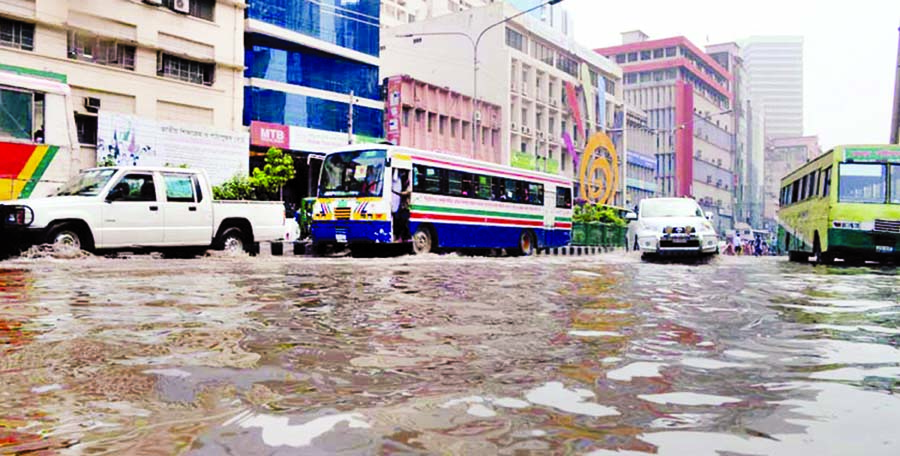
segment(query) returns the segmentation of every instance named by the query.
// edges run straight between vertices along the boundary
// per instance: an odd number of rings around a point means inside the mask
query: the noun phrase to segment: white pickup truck
[[[251,251],[255,242],[279,240],[284,236],[284,208],[282,202],[230,201],[215,201],[206,174],[201,171],[177,168],[141,167],[105,167],[84,170],[52,196],[0,202],[0,243],[38,244],[42,243],[63,244],[87,250],[132,248],[207,247],[237,251]]]

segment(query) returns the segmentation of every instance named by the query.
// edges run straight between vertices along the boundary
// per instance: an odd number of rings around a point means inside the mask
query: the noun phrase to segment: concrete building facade
[[[311,168],[306,166],[308,154],[320,154],[334,147],[354,142],[376,141],[383,138],[384,104],[379,83],[379,18],[381,5],[379,0],[361,0],[351,3],[338,0],[251,0],[247,11],[244,36],[246,68],[243,98],[243,123],[250,127],[253,154],[251,165],[262,160],[261,155],[270,145],[285,149],[299,158],[298,175],[285,192],[286,201],[295,203],[315,190],[319,161],[313,160]]]
[[[618,66],[526,15],[491,29],[483,36],[478,50],[477,99],[503,108],[499,142],[502,163],[575,177],[574,164],[592,133],[610,127],[615,105],[621,105],[621,71]],[[435,36],[403,37],[409,34],[445,31],[467,33],[475,36],[487,27],[515,14],[518,10],[504,3],[495,4],[388,29],[382,32],[382,75],[402,74],[468,95],[474,92],[472,45],[462,36]]]
[[[716,221],[720,229],[730,228],[734,222],[734,189],[736,182],[734,144],[734,118],[731,114],[733,95],[731,88],[733,81],[731,73],[684,37],[650,40],[642,31],[623,32],[623,44],[595,50],[600,54],[615,60],[622,67],[624,74],[624,96],[627,102],[647,113],[649,127],[658,134],[659,151],[656,155],[658,194],[664,196],[691,196],[697,199],[705,209],[716,213]]]
[[[417,21],[427,20],[444,15],[463,11],[492,4],[505,2],[521,11],[530,9],[544,2],[544,0],[382,0],[381,25],[388,28]],[[532,19],[540,21],[551,28],[567,36],[573,36],[573,21],[567,10],[559,5],[546,5],[529,13]]]
[[[96,165],[98,133],[98,113],[113,113],[142,119],[206,127],[223,131],[241,130],[241,93],[243,89],[243,21],[245,2],[238,0],[194,0],[182,3],[171,0],[163,0],[157,4],[132,0],[86,0],[75,2],[48,0],[6,0],[0,3],[0,60],[3,64],[64,75],[73,93],[75,116],[81,150],[78,166],[87,167]]]
[[[804,134],[803,123],[803,38],[790,36],[759,36],[740,41],[741,54],[746,66],[750,81],[750,95],[755,104],[764,106],[766,123],[764,127],[768,138],[799,137]]]
[[[480,130],[474,153],[471,132],[473,104],[472,98],[455,91],[414,79],[407,75],[387,77],[387,92],[385,124],[386,139],[394,144],[498,163],[502,162],[500,143],[500,136],[502,124],[502,112],[500,106],[487,103],[479,103],[478,108],[481,114]]]
[[[656,166],[656,155],[658,151],[658,134],[649,126],[647,113],[633,106],[626,106],[627,120],[627,154],[624,160],[627,164],[625,179],[627,186],[626,201],[617,200],[616,204],[629,208],[635,208],[643,198],[657,197]],[[615,130],[621,127],[621,111],[616,114]],[[617,146],[621,148],[621,140]]]
[[[900,144],[900,40],[898,40],[897,63],[895,73],[895,83],[893,103],[892,120],[890,132],[890,142],[896,144]]]
[[[817,157],[822,153],[817,136],[807,136],[792,138],[781,138],[770,140],[766,152],[765,195],[765,224],[771,228],[776,226],[776,218],[779,205],[780,183],[781,179],[806,162]]]

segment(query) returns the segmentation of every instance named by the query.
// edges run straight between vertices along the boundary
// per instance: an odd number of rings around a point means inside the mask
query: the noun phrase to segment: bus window
[[[0,137],[11,137],[17,139],[32,141],[35,131],[33,130],[34,120],[33,116],[35,111],[34,102],[34,95],[30,92],[0,88]]]
[[[832,167],[830,166],[824,170],[824,174],[823,181],[823,196],[826,197],[830,196],[831,185],[831,181]]]
[[[440,194],[441,192],[441,169],[421,165],[415,165],[414,169],[415,173],[414,184],[414,191],[423,193]]]
[[[475,187],[474,178],[473,174],[464,172],[462,175],[462,196],[466,197],[475,198]]]
[[[512,179],[504,179],[503,186],[503,193],[501,196],[501,201],[513,202],[517,202],[517,182]]]
[[[900,165],[891,165],[891,203],[900,204]]]
[[[839,201],[854,203],[886,203],[886,166],[882,164],[841,163],[839,169]]]
[[[557,198],[556,207],[568,209],[572,207],[572,199],[571,188],[557,187]]]
[[[463,196],[463,180],[462,173],[458,171],[448,171],[448,191],[447,193],[451,196]]]
[[[490,200],[491,198],[492,190],[491,177],[489,176],[478,175],[476,182],[476,194],[477,198],[485,200]]]
[[[819,171],[816,170],[811,174],[812,178],[811,182],[812,186],[812,195],[815,197],[819,197],[820,185],[819,175]]]
[[[791,187],[791,194],[789,204],[792,204],[797,202],[799,197],[800,183],[799,179],[798,181],[794,181]]]
[[[528,183],[528,194],[529,198],[528,203],[535,205],[543,205],[543,185],[535,183]]]

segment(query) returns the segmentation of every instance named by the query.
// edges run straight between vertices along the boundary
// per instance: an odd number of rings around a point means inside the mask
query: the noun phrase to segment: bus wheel
[[[413,252],[418,255],[429,253],[434,250],[435,238],[430,228],[424,225],[420,225],[413,236],[412,240]]]
[[[520,234],[518,251],[517,253],[523,256],[529,256],[533,255],[535,247],[534,236],[530,231],[524,231]]]

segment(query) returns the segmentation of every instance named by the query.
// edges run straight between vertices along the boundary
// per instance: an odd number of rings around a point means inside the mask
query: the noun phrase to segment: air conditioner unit
[[[541,132],[537,132],[539,133],[537,134],[539,138],[544,139],[545,135],[543,131],[539,131]]]
[[[190,0],[174,0],[173,5],[173,9],[178,12],[186,14],[190,12]]]
[[[162,0],[142,0],[144,1],[144,3],[155,6],[162,6]]]
[[[94,113],[98,112],[101,106],[101,101],[99,98],[91,97],[84,97],[84,105],[85,109],[89,112]]]
[[[515,82],[512,82],[510,87],[511,91],[516,92],[518,86],[517,85]]]
[[[517,124],[515,123],[511,123],[510,126],[511,130],[513,131],[517,131]]]
[[[481,113],[480,111],[475,111],[474,114],[474,118],[475,122],[481,122],[482,118]]]
[[[531,133],[531,131],[529,127],[525,126],[524,125],[522,129],[524,133],[530,135]]]
[[[551,99],[550,102],[551,106],[557,106],[558,104],[557,100],[554,98],[555,99]]]

